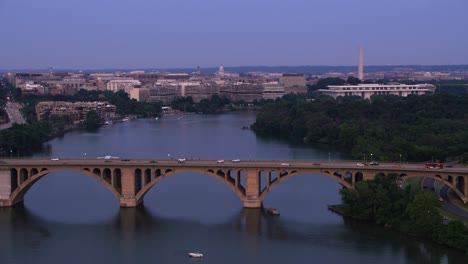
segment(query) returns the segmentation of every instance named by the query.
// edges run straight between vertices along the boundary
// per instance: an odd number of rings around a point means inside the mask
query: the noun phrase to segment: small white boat
[[[281,215],[280,214],[279,210],[275,209],[277,208],[268,208],[267,212],[272,215],[275,216]]]
[[[187,254],[190,256],[188,257],[195,258],[202,258],[204,255],[202,253],[198,252],[191,252]]]

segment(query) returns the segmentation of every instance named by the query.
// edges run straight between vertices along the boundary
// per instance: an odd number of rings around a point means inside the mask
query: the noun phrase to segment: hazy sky
[[[364,61],[366,65],[435,64],[468,64],[468,0],[228,0],[0,0],[0,69],[43,68],[50,66],[57,68],[93,69],[106,68],[184,68],[227,66],[356,65],[358,60],[358,46],[362,44],[364,51]]]

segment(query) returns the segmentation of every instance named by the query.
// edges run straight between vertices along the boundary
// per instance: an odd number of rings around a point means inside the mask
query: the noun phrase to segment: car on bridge
[[[185,163],[186,159],[184,158],[180,158],[179,160],[178,158],[178,163]]]
[[[356,165],[361,167],[366,166],[368,166],[364,163],[357,163]]]
[[[239,161],[240,163],[240,159],[233,159],[232,162],[238,163]]]
[[[281,163],[282,166],[291,166],[291,164],[289,163]]]
[[[222,160],[217,160],[216,163],[224,163],[224,160],[220,159]]]
[[[377,166],[380,164],[378,162],[374,161],[373,161],[369,163],[369,165],[373,166]]]

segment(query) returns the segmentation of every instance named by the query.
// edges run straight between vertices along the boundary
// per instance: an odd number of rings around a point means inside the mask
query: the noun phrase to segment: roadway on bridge
[[[263,168],[267,169],[290,168],[308,168],[344,170],[348,169],[377,170],[384,170],[389,173],[393,172],[408,171],[429,171],[434,172],[435,170],[448,173],[468,173],[468,167],[457,166],[449,168],[437,169],[427,169],[424,163],[403,164],[393,163],[381,163],[375,166],[363,166],[361,162],[357,161],[338,161],[334,162],[314,160],[221,160],[214,160],[186,159],[181,162],[179,159],[158,159],[136,158],[120,158],[116,157],[108,158],[65,158],[59,157],[50,159],[39,158],[11,159],[3,159],[0,164],[11,165],[18,165],[22,166],[27,165],[87,165],[96,165],[101,166],[105,164],[118,166],[133,165],[168,166],[187,167],[210,167]]]

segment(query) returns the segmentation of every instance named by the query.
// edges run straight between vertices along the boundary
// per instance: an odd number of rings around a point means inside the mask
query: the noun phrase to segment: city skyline
[[[450,0],[446,1],[424,0],[407,1],[401,0],[389,1],[353,0],[344,2],[338,0],[309,2],[301,0],[283,1],[271,0],[241,1],[190,1],[178,0],[155,3],[147,0],[128,1],[70,1],[66,2],[55,0],[31,1],[20,1],[2,0],[0,6],[1,35],[5,36],[0,53],[0,69],[44,69],[51,66],[57,69],[88,69],[121,68],[135,69],[194,68],[199,64],[201,68],[248,66],[299,66],[303,65],[350,66],[358,65],[358,50],[361,45],[364,51],[364,65],[468,65],[468,36],[463,34],[468,2],[461,0]]]

